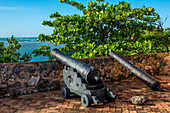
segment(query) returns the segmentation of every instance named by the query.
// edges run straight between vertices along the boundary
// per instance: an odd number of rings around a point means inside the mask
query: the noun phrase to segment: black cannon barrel
[[[61,52],[57,49],[53,49],[50,54],[52,56],[50,57],[54,57],[57,60],[61,62],[63,64],[68,65],[73,68],[75,68],[86,81],[87,82],[90,84],[93,84],[91,85],[98,83],[100,80],[99,76],[96,74],[98,74],[98,70],[96,68],[92,67],[89,65],[85,63],[71,57]]]
[[[114,52],[112,50],[111,52],[110,50],[109,55],[115,59],[127,69],[133,74],[141,80],[153,90],[162,90],[161,86],[160,88],[160,83],[155,79],[151,76],[140,69],[129,62]]]

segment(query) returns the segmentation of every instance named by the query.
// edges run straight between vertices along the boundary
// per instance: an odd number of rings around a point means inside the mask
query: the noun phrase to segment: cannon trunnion
[[[74,93],[80,96],[81,96],[81,102],[84,107],[88,107],[89,106],[93,103],[97,104],[101,101],[107,100],[109,101],[114,100],[116,95],[115,96],[112,90],[111,90],[106,86],[104,86],[103,81],[99,78],[98,74],[100,74],[100,71],[95,68],[88,65],[78,60],[72,58],[64,54],[57,49],[53,49],[50,54],[51,54],[51,56],[55,58],[62,63],[65,64],[63,71],[63,75],[64,85],[61,86],[61,96],[64,98],[68,98],[70,94],[70,93]]]

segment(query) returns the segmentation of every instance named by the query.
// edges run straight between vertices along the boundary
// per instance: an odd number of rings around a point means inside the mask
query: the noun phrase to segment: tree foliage
[[[15,39],[13,35],[9,40],[7,37],[7,42],[10,44],[6,47],[4,47],[4,43],[2,42],[0,42],[0,63],[4,63],[17,62],[27,62],[31,60],[31,58],[32,58],[30,53],[26,53],[25,51],[25,53],[22,57],[21,54],[16,50],[18,50],[22,47],[21,46],[18,42],[19,41]]]
[[[121,55],[145,54],[150,53],[159,52],[166,52],[167,47],[169,43],[167,41],[169,37],[170,32],[164,30],[160,31],[156,30],[159,28],[158,21],[161,17],[155,11],[152,7],[147,8],[144,6],[141,8],[136,8],[132,9],[130,4],[123,1],[116,5],[107,3],[103,0],[98,0],[95,2],[92,0],[89,2],[87,7],[77,1],[63,0],[58,0],[62,3],[65,3],[74,7],[83,12],[83,17],[78,14],[71,15],[62,15],[57,12],[49,16],[56,19],[53,21],[43,21],[42,25],[48,25],[46,26],[54,27],[53,34],[50,35],[40,34],[38,38],[39,41],[46,41],[55,44],[56,47],[61,44],[65,44],[65,46],[58,49],[74,58],[81,58],[92,57],[107,56],[109,51],[112,50]],[[40,48],[33,51],[35,56],[40,55],[45,55],[49,56],[50,48],[49,46],[44,46]],[[162,34],[155,35],[155,32]]]

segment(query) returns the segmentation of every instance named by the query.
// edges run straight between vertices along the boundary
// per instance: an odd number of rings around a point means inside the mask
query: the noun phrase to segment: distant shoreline
[[[16,38],[39,38],[37,37],[17,37],[13,36]],[[1,38],[11,38],[9,37],[0,37]]]

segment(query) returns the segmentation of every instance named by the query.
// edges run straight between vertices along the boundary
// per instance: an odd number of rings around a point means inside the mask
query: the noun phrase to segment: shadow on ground
[[[153,91],[140,81],[138,80],[126,80],[118,81],[110,83],[105,83],[115,92],[116,96],[116,100],[110,103],[105,102],[98,105],[92,104],[92,106],[87,108],[85,108],[81,105],[81,101],[79,96],[72,94],[69,99],[65,99],[61,98],[60,91],[61,90],[46,92],[41,92],[33,94],[26,95],[22,95],[15,98],[4,98],[0,99],[0,113],[22,113],[26,112],[33,113],[40,113],[49,112],[53,113],[64,112],[76,112],[74,113],[81,112],[128,112],[126,113],[135,112],[139,112],[137,113],[144,112],[161,112],[166,113],[170,112],[170,76],[164,76],[158,75],[160,76],[153,76],[159,80],[160,82],[162,87],[164,88],[164,92],[157,91]],[[148,97],[148,101],[142,105],[134,105],[130,103],[126,102],[121,102],[124,100],[137,95],[145,95]]]

